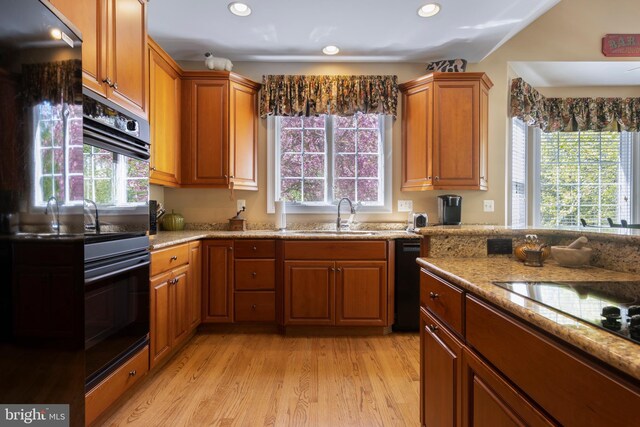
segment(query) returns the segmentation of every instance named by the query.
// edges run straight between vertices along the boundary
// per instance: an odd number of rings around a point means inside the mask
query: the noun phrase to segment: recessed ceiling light
[[[228,5],[228,7],[231,13],[238,16],[247,16],[251,14],[251,9],[247,4],[239,2],[233,2]]]
[[[419,8],[417,12],[420,17],[431,17],[439,13],[440,9],[441,8],[439,4],[435,3],[429,3]]]
[[[323,53],[327,55],[334,55],[338,53],[339,52],[339,48],[338,47],[333,45],[331,45],[324,47],[322,50]]]
[[[62,34],[61,30],[57,29],[58,28],[53,28],[50,32],[52,38],[58,40],[59,40],[62,38]]]

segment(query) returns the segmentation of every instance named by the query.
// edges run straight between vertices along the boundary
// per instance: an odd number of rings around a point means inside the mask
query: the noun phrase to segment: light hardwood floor
[[[182,350],[131,395],[101,424],[107,426],[321,426],[419,426],[419,336],[415,334],[394,334],[371,337],[291,337],[274,334],[238,333],[228,334],[200,333]]]

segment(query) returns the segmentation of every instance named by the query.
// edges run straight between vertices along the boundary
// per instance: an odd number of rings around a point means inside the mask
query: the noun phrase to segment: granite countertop
[[[548,308],[542,305],[492,284],[493,281],[623,281],[640,280],[640,275],[612,271],[594,267],[578,269],[565,268],[548,259],[542,268],[528,267],[510,257],[462,258],[450,257],[448,258],[418,258],[418,264],[427,270],[489,301],[522,319],[533,324],[635,378],[640,380],[640,346],[616,335]]]
[[[514,228],[505,226],[487,225],[474,225],[444,226],[440,225],[421,228],[418,232],[424,236],[523,236],[527,234],[536,234],[542,236],[554,235],[561,236],[566,236],[585,235],[591,240],[598,240],[617,241],[640,244],[640,229],[620,228],[602,227],[604,228],[588,227],[540,227]]]
[[[302,230],[289,230],[285,231],[263,230],[231,231],[218,231],[214,230],[210,231],[205,230],[199,231],[179,231],[173,232],[163,231],[159,232],[155,235],[150,236],[150,249],[153,250],[197,240],[204,239],[287,239],[304,240],[333,239],[356,240],[391,240],[403,238],[422,238],[417,234],[400,230],[371,231],[369,235],[366,230],[356,230],[357,234],[337,233],[324,231]]]

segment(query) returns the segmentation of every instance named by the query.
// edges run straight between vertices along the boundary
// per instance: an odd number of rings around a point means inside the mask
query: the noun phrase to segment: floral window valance
[[[28,105],[33,106],[45,102],[49,102],[53,104],[68,103],[82,103],[82,75],[81,62],[78,60],[67,60],[63,61],[23,65],[22,72],[22,85],[24,97]]]
[[[634,132],[640,130],[640,98],[546,98],[521,78],[512,79],[511,90],[511,117],[517,117],[532,126],[538,126],[545,132],[563,131],[567,132],[580,131],[625,131]]]
[[[343,116],[350,116],[356,113],[375,113],[396,116],[398,87],[397,82],[397,76],[316,76],[294,75],[265,75],[263,79],[260,107],[261,116],[312,116],[324,114],[331,114]]]

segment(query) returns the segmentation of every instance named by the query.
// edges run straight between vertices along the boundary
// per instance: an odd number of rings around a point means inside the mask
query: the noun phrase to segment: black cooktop
[[[587,282],[583,281],[542,282],[515,281],[511,282],[493,282],[494,284],[514,293],[535,301],[555,310],[575,318],[589,323],[634,342],[640,345],[640,281]]]

